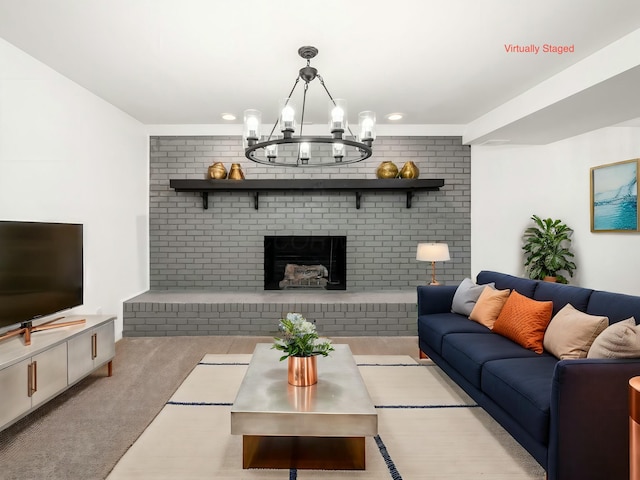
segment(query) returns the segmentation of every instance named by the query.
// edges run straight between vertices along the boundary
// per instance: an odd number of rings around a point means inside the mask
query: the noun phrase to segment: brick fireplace
[[[349,274],[348,291],[409,289],[426,280],[426,266],[414,259],[417,243],[425,241],[448,242],[452,259],[439,267],[439,281],[457,282],[470,274],[470,152],[459,137],[381,137],[376,140],[373,158],[351,165],[321,169],[301,169],[260,165],[244,159],[240,137],[152,137],[150,148],[150,283],[152,289],[196,289],[261,291],[264,283],[263,237],[273,235],[326,235],[347,237],[347,270]],[[443,178],[446,184],[440,191],[416,193],[408,209],[404,193],[369,193],[362,197],[360,210],[356,208],[353,193],[321,193],[280,192],[261,195],[259,209],[255,209],[253,196],[248,192],[211,195],[209,209],[203,210],[201,197],[193,193],[177,193],[168,186],[171,178],[204,178],[208,166],[219,160],[229,167],[232,162],[241,164],[247,178],[374,178],[377,165],[388,159],[400,166],[410,159],[420,168],[420,178]]]
[[[375,141],[373,158],[355,164],[321,169],[301,169],[254,164],[244,158],[240,137],[206,136],[180,137],[163,136],[150,138],[150,189],[149,196],[150,250],[150,295],[125,304],[125,335],[220,334],[269,332],[278,316],[292,308],[324,319],[331,331],[340,334],[415,334],[415,288],[427,281],[426,264],[415,260],[416,244],[426,241],[448,242],[452,260],[439,266],[438,279],[445,283],[457,282],[470,275],[470,149],[457,137],[380,137]],[[411,159],[420,169],[420,178],[443,178],[446,184],[440,191],[416,192],[408,209],[404,193],[372,192],[362,196],[360,208],[356,208],[354,194],[345,192],[276,192],[260,195],[259,209],[255,208],[254,196],[247,192],[218,193],[209,196],[209,208],[204,210],[201,195],[190,192],[176,192],[169,187],[169,180],[177,178],[203,179],[210,164],[221,160],[228,168],[232,162],[241,164],[247,179],[355,178],[374,179],[377,166],[387,159],[400,166]],[[346,254],[347,285],[342,297],[309,293],[304,289],[273,291],[277,297],[263,295],[265,269],[264,238],[277,235],[347,237]],[[248,292],[256,298],[238,305],[223,295],[229,292]],[[162,303],[163,291],[181,291],[187,296]],[[184,303],[191,293],[198,298]]]
[[[301,289],[311,290],[318,288],[328,290],[346,290],[347,286],[346,253],[347,237],[343,236],[333,236],[317,235],[313,236],[299,235],[264,236],[264,290]]]

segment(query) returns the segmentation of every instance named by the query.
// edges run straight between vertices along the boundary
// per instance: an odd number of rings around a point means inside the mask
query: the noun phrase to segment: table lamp
[[[435,272],[435,262],[440,261],[446,261],[450,260],[450,256],[448,246],[446,243],[419,243],[417,249],[416,260],[421,261],[430,261],[432,268],[432,277],[430,285],[441,285],[436,279]]]

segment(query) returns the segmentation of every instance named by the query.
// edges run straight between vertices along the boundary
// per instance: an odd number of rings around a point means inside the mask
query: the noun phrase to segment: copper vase
[[[380,179],[384,179],[395,178],[398,174],[398,168],[393,162],[389,161],[383,161],[378,167],[376,171],[376,176]]]
[[[215,162],[215,163],[208,167],[207,177],[210,179],[225,179],[227,176],[227,171],[223,163],[219,162]]]
[[[304,387],[316,384],[318,380],[317,373],[317,356],[302,357],[290,356],[288,359],[288,384],[298,387]]]
[[[411,161],[409,161],[404,164],[399,173],[399,177],[406,179],[413,179],[418,178],[419,174],[419,170],[417,166]]]
[[[239,163],[233,163],[229,172],[228,177],[229,179],[236,180],[241,180],[245,178],[244,174]]]

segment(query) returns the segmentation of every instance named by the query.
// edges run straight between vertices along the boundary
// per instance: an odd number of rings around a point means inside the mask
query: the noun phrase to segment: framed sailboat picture
[[[591,168],[591,232],[639,232],[638,201],[638,179],[640,158]]]

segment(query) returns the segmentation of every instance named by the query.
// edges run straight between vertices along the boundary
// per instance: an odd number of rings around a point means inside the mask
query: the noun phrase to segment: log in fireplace
[[[346,236],[264,236],[264,290],[271,290],[299,288],[315,289],[346,290]]]

